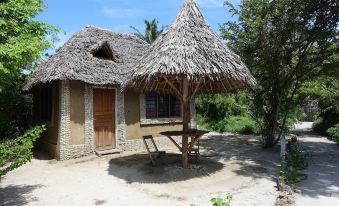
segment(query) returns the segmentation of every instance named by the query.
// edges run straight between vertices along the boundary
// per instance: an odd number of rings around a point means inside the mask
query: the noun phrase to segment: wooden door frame
[[[93,86],[92,89],[92,94],[93,92],[92,99],[92,117],[93,123],[92,121],[93,129],[95,125],[94,122],[94,102],[94,91],[95,89],[110,90],[114,90],[115,96],[114,94],[115,99],[114,104],[115,112],[114,116],[115,120],[114,121],[115,141],[115,145],[114,145],[116,149],[120,149],[118,147],[118,137],[117,118],[118,118],[117,115],[117,100],[118,97],[117,90],[118,92],[117,88],[101,86]],[[93,131],[93,136],[94,150],[97,151],[95,139],[95,131]],[[106,150],[102,150],[100,151],[104,151]]]

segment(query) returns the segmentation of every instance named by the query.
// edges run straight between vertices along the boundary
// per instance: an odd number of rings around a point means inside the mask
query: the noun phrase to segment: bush
[[[326,127],[324,126],[323,122],[323,118],[321,117],[316,117],[315,121],[313,123],[312,128],[313,126],[313,131],[318,132],[316,133],[323,134],[324,132]]]
[[[232,116],[228,118],[224,118],[223,120],[219,121],[215,121],[207,120],[207,119],[200,116],[198,119],[198,122],[201,126],[214,131],[221,132],[227,132],[241,134],[256,134],[260,133],[260,130],[258,124],[251,118],[247,116]]]
[[[285,159],[282,163],[281,165],[280,172],[280,177],[284,179],[287,183],[293,184],[301,181],[307,178],[307,175],[300,172],[302,170],[306,169],[308,166],[308,162],[310,158],[310,154],[304,151],[300,145],[297,140],[297,138],[292,138],[288,141]]]
[[[25,75],[21,75],[18,77],[5,77],[9,81],[0,93],[0,139],[7,137],[14,137],[22,135],[26,131],[30,128],[31,124],[32,99],[31,95],[22,94],[22,88],[26,80]],[[0,80],[1,81],[2,76]]]
[[[212,206],[231,206],[231,203],[233,199],[233,197],[229,192],[224,199],[222,198],[212,198],[211,200]]]
[[[313,124],[313,130],[318,133],[322,135],[328,136],[329,135],[328,130],[329,129],[335,126],[338,120],[337,118],[330,116],[321,116],[317,117]]]
[[[212,205],[213,206],[231,206],[231,203],[233,199],[233,195],[229,193],[228,193],[225,198],[219,198],[221,197],[216,198],[212,198],[210,201]],[[191,204],[190,206],[196,206],[195,204]]]
[[[333,127],[329,128],[327,131],[328,134],[330,139],[336,141],[338,141],[339,143],[339,123],[337,124]]]
[[[209,120],[213,120],[218,121],[222,120],[225,118],[233,116],[243,116],[248,115],[250,106],[249,93],[245,92],[240,92],[236,94],[228,94],[206,95],[201,95],[196,98],[197,113],[205,117]]]
[[[333,65],[333,73],[329,73],[328,75],[319,77],[320,78],[313,82],[309,82],[305,84],[303,90],[305,93],[318,101],[319,112],[313,126],[314,131],[318,133],[326,136],[331,135],[330,139],[333,138],[333,131],[330,135],[328,129],[336,126],[335,125],[339,123],[339,84],[338,80],[339,76],[338,70],[336,66],[338,63],[339,58],[336,58]]]
[[[33,143],[37,140],[45,129],[45,126],[38,126],[28,131],[23,135],[16,138],[8,139],[4,139],[0,141],[0,178],[10,171],[21,166],[22,165],[31,160],[32,156]]]

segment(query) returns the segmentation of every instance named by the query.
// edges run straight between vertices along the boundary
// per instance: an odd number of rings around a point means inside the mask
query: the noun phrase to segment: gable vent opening
[[[92,53],[94,57],[96,57],[102,59],[108,60],[115,61],[115,58],[114,58],[112,50],[107,42],[103,42],[101,46]]]

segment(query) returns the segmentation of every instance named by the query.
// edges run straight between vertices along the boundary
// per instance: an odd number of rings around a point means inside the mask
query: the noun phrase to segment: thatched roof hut
[[[175,78],[179,80],[183,77],[188,78],[191,88],[195,88],[198,83],[200,83],[200,87],[196,93],[225,92],[231,92],[240,89],[247,88],[255,84],[255,80],[238,55],[231,51],[227,46],[212,29],[205,20],[199,7],[196,0],[185,0],[183,7],[177,16],[173,24],[166,30],[162,34],[151,46],[149,51],[138,61],[133,71],[133,77],[129,84],[133,87],[137,87],[150,91],[154,90],[173,93],[171,86],[167,84],[163,77]]]
[[[149,44],[132,35],[117,33],[104,29],[99,28],[92,26],[88,26],[83,29],[71,37],[67,43],[59,49],[57,53],[47,60],[32,76],[32,77],[25,86],[23,90],[28,90],[37,84],[50,82],[56,80],[78,80],[95,85],[121,85],[126,79],[136,61],[140,59],[145,53],[149,47]]]
[[[232,52],[226,45],[213,31],[204,18],[196,0],[185,0],[183,7],[177,16],[173,24],[165,31],[160,36],[151,46],[148,52],[137,62],[132,74],[132,79],[126,84],[135,89],[141,91],[156,91],[175,94],[182,100],[183,108],[183,129],[182,146],[181,150],[183,167],[188,168],[188,149],[195,142],[188,144],[188,136],[190,117],[190,103],[196,94],[203,93],[211,93],[230,92],[251,87],[255,84],[255,80],[239,56]]]

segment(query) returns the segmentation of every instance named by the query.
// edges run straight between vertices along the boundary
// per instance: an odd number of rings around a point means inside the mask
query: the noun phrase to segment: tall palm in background
[[[159,28],[158,30],[158,23],[159,23],[157,19],[156,18],[151,21],[145,20],[144,19],[145,26],[146,24],[145,33],[143,34],[136,28],[132,26],[130,27],[136,32],[132,33],[137,36],[147,42],[151,44],[152,43],[156,40],[158,36],[162,33],[165,27],[163,25],[160,30]]]

